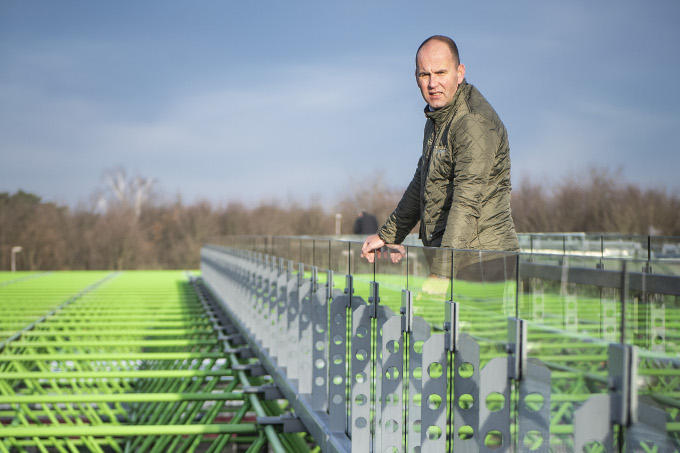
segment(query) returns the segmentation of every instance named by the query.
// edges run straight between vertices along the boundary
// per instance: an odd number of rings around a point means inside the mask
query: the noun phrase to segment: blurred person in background
[[[363,209],[358,215],[354,223],[353,228],[353,234],[375,234],[378,229],[378,223],[375,215],[368,213]]]

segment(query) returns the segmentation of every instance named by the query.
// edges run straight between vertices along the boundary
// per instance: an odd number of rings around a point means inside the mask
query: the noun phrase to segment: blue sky
[[[680,125],[680,91],[677,80],[680,67],[680,3],[674,0],[648,2],[610,1],[384,2],[380,1],[306,2],[148,1],[144,2],[0,1],[0,191],[28,190],[54,201],[74,204],[87,200],[108,168],[123,167],[129,174],[155,178],[159,191],[191,201],[202,197],[218,203],[229,200],[335,200],[341,193],[381,173],[391,186],[406,187],[421,153],[424,105],[413,78],[414,52],[421,41],[431,34],[450,34],[458,43],[469,82],[477,86],[497,110],[509,131],[514,185],[526,178],[549,185],[569,175],[579,178],[593,165],[619,171],[626,182],[679,191],[680,152],[676,139]]]

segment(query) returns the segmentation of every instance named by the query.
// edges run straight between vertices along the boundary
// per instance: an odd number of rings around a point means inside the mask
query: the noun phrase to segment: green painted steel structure
[[[286,401],[266,401],[259,394],[243,391],[269,382],[268,376],[250,376],[246,370],[232,368],[252,360],[239,358],[228,341],[220,336],[220,326],[197,297],[187,273],[178,271],[89,272],[24,273],[17,275],[0,272],[0,452],[91,451],[97,452],[238,451],[259,452],[268,445],[273,451],[310,451],[306,434],[283,434],[270,425],[258,425],[256,417],[280,415],[285,412]]]

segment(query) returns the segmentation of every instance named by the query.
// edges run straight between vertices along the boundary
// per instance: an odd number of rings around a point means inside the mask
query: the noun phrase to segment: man
[[[465,81],[465,66],[460,63],[458,50],[454,41],[446,36],[436,35],[424,41],[417,51],[415,76],[422,95],[427,104],[425,111],[426,121],[422,153],[414,176],[397,207],[375,234],[368,237],[362,247],[362,255],[372,262],[374,258],[374,251],[388,244],[399,244],[420,220],[420,238],[425,246],[491,250],[518,250],[518,243],[510,208],[510,170],[509,147],[505,127],[492,107],[476,88]],[[434,275],[443,276],[450,275],[450,261],[443,257],[433,258],[431,270]],[[456,268],[471,264],[457,260]]]

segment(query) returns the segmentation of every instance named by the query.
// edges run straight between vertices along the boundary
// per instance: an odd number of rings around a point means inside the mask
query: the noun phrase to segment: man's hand
[[[361,256],[365,258],[369,263],[373,263],[375,259],[375,250],[379,249],[385,245],[385,242],[376,234],[367,237],[362,247]]]
[[[406,250],[404,246],[397,244],[388,244],[387,246],[391,262],[395,264],[400,262],[405,255],[406,257]]]

